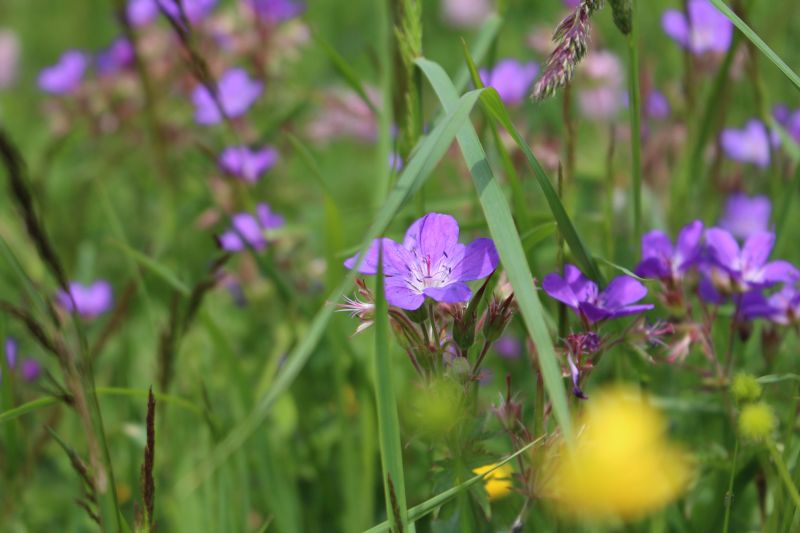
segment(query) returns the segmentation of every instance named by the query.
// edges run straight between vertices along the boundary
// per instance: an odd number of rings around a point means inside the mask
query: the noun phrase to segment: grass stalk
[[[631,177],[632,181],[633,228],[633,235],[634,247],[642,230],[642,174],[641,151],[641,101],[639,67],[639,32],[637,0],[631,0],[631,32],[627,35],[628,53],[628,71],[629,93],[631,106],[629,114],[630,126],[632,161]]]

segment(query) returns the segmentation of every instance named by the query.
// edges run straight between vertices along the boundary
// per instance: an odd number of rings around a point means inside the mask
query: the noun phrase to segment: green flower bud
[[[738,422],[740,434],[744,437],[753,441],[762,442],[769,438],[775,429],[777,424],[776,419],[771,407],[767,404],[763,402],[759,402],[746,405],[740,413]]]
[[[731,392],[738,403],[753,402],[759,399],[762,393],[762,388],[756,377],[751,374],[744,372],[739,372],[733,379],[731,386]]]

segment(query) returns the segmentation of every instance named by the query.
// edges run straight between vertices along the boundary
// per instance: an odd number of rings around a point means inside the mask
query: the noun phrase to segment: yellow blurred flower
[[[565,446],[550,460],[544,491],[566,513],[588,519],[602,519],[611,518],[634,519],[655,511],[677,498],[686,488],[691,476],[690,458],[678,447],[668,442],[665,437],[665,424],[659,412],[643,401],[637,391],[621,387],[616,387],[593,395],[586,405],[586,410],[579,422],[580,431],[572,452]]]
[[[510,464],[506,464],[499,467],[487,475],[484,480],[484,485],[490,501],[493,501],[504,497],[511,493],[512,487],[512,474],[513,470]],[[473,472],[478,475],[483,475],[497,465],[495,464],[489,464],[473,469]]]

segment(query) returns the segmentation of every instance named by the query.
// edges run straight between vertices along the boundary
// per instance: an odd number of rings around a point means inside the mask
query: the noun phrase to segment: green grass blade
[[[641,129],[641,97],[639,75],[639,37],[638,6],[636,0],[631,1],[631,31],[627,37],[628,50],[629,54],[628,61],[628,89],[631,106],[629,112],[631,143],[631,169],[633,216],[633,226],[634,232],[632,242],[636,243],[642,230],[641,200],[642,196]]]
[[[194,489],[230,457],[258,428],[265,419],[276,399],[289,388],[306,363],[324,334],[334,310],[333,305],[325,304],[316,314],[306,334],[288,356],[284,366],[270,388],[260,397],[252,410],[244,420],[240,421],[202,464],[179,482],[179,488],[186,492]],[[368,230],[361,246],[362,257],[372,240],[385,232],[396,213],[422,185],[444,155],[476,104],[482,91],[476,90],[464,95],[452,111],[434,129],[430,134],[422,139],[414,155],[405,167],[392,191]],[[327,299],[328,303],[339,301],[344,293],[352,287],[357,271],[352,269]]]
[[[378,265],[378,271],[375,282],[375,322],[374,333],[375,337],[374,368],[374,386],[378,417],[379,438],[387,516],[389,516],[393,531],[406,531],[408,522],[406,504],[401,440],[397,407],[392,376],[391,351],[390,347],[388,309],[384,291],[383,258],[381,252]]]
[[[497,469],[509,462],[513,460],[539,442],[543,438],[541,437],[524,446],[512,454],[506,457],[500,461],[491,469],[482,474],[477,475],[456,486],[450,488],[418,505],[413,507],[408,510],[408,516],[410,521],[416,521],[431,513],[452,499],[465,490],[484,479]],[[365,531],[364,533],[378,533],[390,530],[391,525],[387,520]]]
[[[535,290],[533,278],[527,263],[521,240],[513,221],[507,200],[487,161],[486,156],[475,131],[471,124],[465,124],[459,133],[457,139],[467,166],[470,170],[488,226],[514,292],[527,329],[537,347],[539,363],[544,383],[551,401],[555,417],[567,439],[572,440],[572,427],[563,380],[551,339],[544,318],[544,312]],[[444,71],[439,65],[421,57],[416,63],[426,76],[440,99],[445,110],[451,109],[458,101],[457,91]],[[484,93],[494,93],[489,88]]]
[[[502,17],[495,13],[489,16],[480,29],[474,41],[474,43],[469,55],[474,59],[475,63],[480,64],[488,53],[499,32],[503,22]],[[462,66],[454,78],[454,83],[458,92],[463,92],[471,79],[471,75],[468,64]]]
[[[754,31],[737,15],[729,8],[723,0],[711,0],[712,4],[736,26],[748,40],[752,42],[767,58],[771,62],[780,69],[783,74],[794,84],[797,89],[800,89],[800,77],[760,38],[758,34]]]
[[[164,281],[183,296],[189,296],[192,290],[184,283],[170,270],[153,259],[121,242],[112,241],[109,243],[118,248],[132,259]]]

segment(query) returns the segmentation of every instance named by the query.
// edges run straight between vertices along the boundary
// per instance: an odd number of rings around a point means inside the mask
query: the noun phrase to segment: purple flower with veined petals
[[[116,39],[106,50],[99,53],[96,58],[97,69],[100,74],[105,75],[110,75],[123,70],[131,66],[134,60],[134,49],[130,41],[124,38]]]
[[[537,63],[533,62],[522,63],[514,59],[505,59],[498,62],[490,72],[482,68],[479,73],[484,85],[493,87],[499,94],[502,101],[507,105],[518,105],[526,99],[529,89],[539,72],[539,67]]]
[[[218,237],[218,244],[224,250],[232,252],[238,252],[250,247],[257,251],[263,250],[267,244],[267,240],[265,236],[265,231],[282,227],[284,223],[283,217],[272,212],[270,206],[265,203],[258,203],[255,215],[248,213],[237,213],[231,217],[231,228],[227,230]]]
[[[733,24],[707,0],[690,0],[687,7],[688,21],[685,12],[678,10],[666,10],[662,17],[662,27],[666,34],[674,40],[682,47],[697,55],[709,52],[725,53],[731,44],[733,33]]]
[[[379,253],[382,247],[386,299],[389,304],[403,309],[416,310],[422,305],[426,296],[440,302],[455,303],[468,301],[473,293],[466,282],[481,279],[491,274],[497,266],[499,260],[493,241],[487,238],[479,238],[466,245],[458,243],[459,227],[454,217],[444,214],[430,213],[415,221],[408,229],[401,244],[387,238],[376,239],[369,248],[358,270],[360,274],[373,275],[377,273]],[[345,261],[344,265],[350,269],[354,268],[359,258],[357,254]]]
[[[56,296],[56,300],[61,307],[69,312],[76,312],[84,318],[91,319],[111,309],[113,301],[113,293],[111,284],[107,281],[103,280],[99,280],[87,286],[77,282],[70,282],[69,287],[69,294],[62,290],[59,290]]]
[[[89,62],[85,53],[77,50],[71,50],[66,52],[62,55],[57,63],[42,70],[38,77],[38,85],[40,89],[46,92],[54,94],[63,94],[68,93],[76,89],[80,84]]]
[[[746,239],[757,233],[769,231],[769,221],[772,207],[769,199],[765,196],[758,196],[750,197],[741,193],[730,195],[727,201],[724,213],[717,226],[728,231],[735,237],[741,239]]]
[[[233,68],[226,71],[221,77],[217,85],[219,102],[228,118],[234,118],[243,115],[258,98],[263,90],[263,83],[250,78],[247,72],[240,68]],[[197,123],[205,125],[217,124],[222,121],[223,117],[214,99],[206,87],[202,85],[198,85],[193,92],[192,97],[195,107],[195,119]]]
[[[738,162],[751,163],[763,168],[768,167],[770,160],[770,136],[762,122],[756,119],[752,119],[741,129],[727,128],[722,131],[720,138],[721,146],[728,157]]]
[[[279,156],[277,149],[271,146],[265,146],[258,150],[253,150],[246,146],[233,146],[225,149],[220,156],[218,162],[221,168],[227,173],[240,178],[248,182],[253,183],[257,182],[263,175],[263,174],[277,163]]]
[[[304,3],[293,0],[248,0],[247,5],[263,20],[273,24],[285,21],[299,16],[304,12],[306,7]]]
[[[729,290],[740,293],[756,288],[768,287],[780,282],[793,282],[800,279],[800,271],[789,262],[780,260],[767,262],[775,241],[775,233],[767,232],[758,232],[748,237],[744,244],[741,248],[730,232],[720,228],[711,228],[706,231],[706,245],[711,263],[728,274]],[[719,272],[712,272],[712,278],[719,278]]]
[[[630,276],[621,276],[614,278],[601,293],[595,283],[583,275],[577,267],[571,264],[566,264],[564,270],[564,278],[556,273],[547,274],[542,282],[542,288],[548,295],[572,308],[579,316],[590,324],[610,319],[636,314],[652,309],[654,305],[648,304],[632,305],[646,296],[647,290],[645,286]]]
[[[180,21],[180,11],[176,0],[129,0],[127,7],[127,15],[128,19],[133,26],[142,26],[153,22],[158,16],[160,12],[159,5],[173,18]],[[217,0],[181,0],[184,12],[190,23],[197,23],[204,19],[216,6]]]
[[[752,291],[742,296],[740,307],[741,313],[748,319],[765,318],[777,324],[788,325],[797,323],[800,318],[800,291],[793,285],[787,284],[779,291],[766,297],[759,291]]]
[[[675,247],[666,234],[658,230],[653,230],[642,236],[642,259],[634,272],[641,277],[675,281],[680,280],[689,268],[696,264],[700,257],[702,249],[703,225],[702,221],[696,220],[687,225],[680,231]]]

